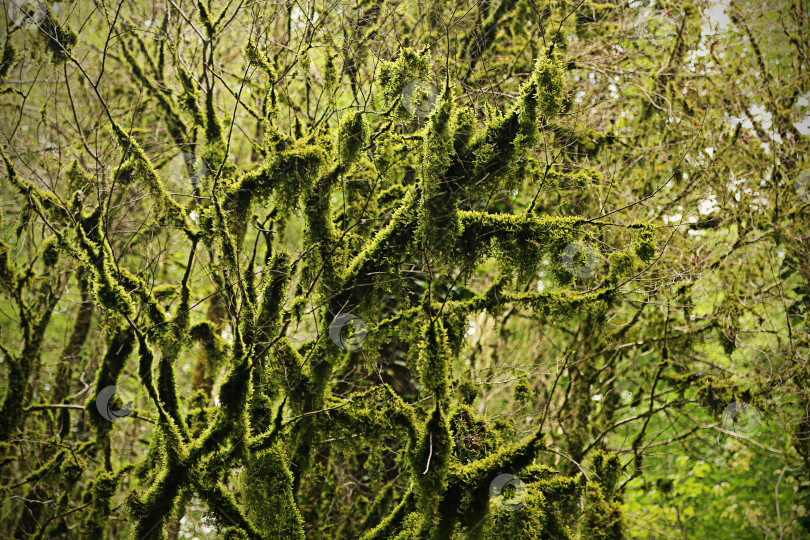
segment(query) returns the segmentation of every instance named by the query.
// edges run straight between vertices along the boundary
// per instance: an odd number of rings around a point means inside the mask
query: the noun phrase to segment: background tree
[[[383,1],[300,3],[8,1],[0,75],[3,122],[2,349],[5,384],[0,414],[4,496],[2,529],[14,537],[81,537],[384,538],[602,538],[679,536],[800,537],[806,533],[807,463],[807,178],[807,27],[801,5],[460,2],[439,5]]]

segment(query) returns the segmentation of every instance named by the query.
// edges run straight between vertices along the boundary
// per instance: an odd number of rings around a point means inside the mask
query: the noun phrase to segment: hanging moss
[[[408,83],[415,80],[428,78],[429,69],[429,60],[425,54],[421,54],[408,46],[399,51],[397,58],[393,61],[381,62],[379,66],[378,82],[389,104],[400,98],[403,90]],[[400,102],[397,114],[407,117],[411,115]]]
[[[50,50],[53,64],[61,64],[66,62],[71,59],[72,50],[78,41],[78,35],[68,26],[64,26],[57,21],[56,17],[48,6],[45,15],[45,20],[42,24],[44,31],[38,33],[43,36],[46,46]]]
[[[587,537],[608,540],[615,540],[624,538],[624,526],[621,509],[621,497],[617,488],[622,468],[620,461],[617,456],[610,456],[598,451],[591,459],[593,470],[598,480],[594,483],[589,483],[585,489],[584,508],[584,516],[581,533]]]
[[[620,251],[609,255],[610,277],[614,282],[621,278],[628,278],[632,276],[637,272],[643,268],[642,262],[636,253],[632,251]]]
[[[336,145],[338,152],[341,165],[347,169],[358,157],[361,151],[367,142],[369,135],[364,113],[361,111],[356,111],[345,116],[341,121],[338,132]]]
[[[184,91],[180,97],[180,106],[190,113],[196,125],[203,125],[205,121],[202,111],[199,106],[200,98],[199,88],[189,72],[183,65],[177,66],[177,75],[180,81]]]
[[[13,64],[16,57],[16,51],[9,39],[6,39],[3,48],[2,58],[0,58],[0,81],[4,81],[6,78]]]
[[[521,376],[518,380],[514,388],[514,396],[515,400],[519,403],[524,404],[531,398],[534,393],[533,389],[529,383],[525,376]]]
[[[437,404],[424,428],[424,432],[410,459],[418,493],[418,506],[421,510],[426,520],[432,521],[439,518],[435,514],[435,505],[441,498],[442,494],[446,488],[446,479],[453,447],[453,440],[448,420],[442,411],[442,407]]]
[[[266,52],[261,50],[250,37],[243,47],[243,52],[250,63],[259,67],[266,75],[270,84],[275,84],[278,78],[275,67],[266,54]]]
[[[422,147],[422,157],[420,170],[422,199],[419,211],[419,225],[418,234],[430,253],[446,253],[453,244],[460,231],[457,209],[457,196],[451,183],[443,180],[452,163],[456,113],[453,103],[453,92],[451,86],[446,86],[439,97],[437,105],[429,120]]]
[[[425,386],[427,392],[434,395],[439,403],[443,403],[446,399],[449,388],[450,366],[451,357],[448,345],[446,332],[440,319],[431,319],[429,323],[424,326],[418,361],[418,371],[421,383]]]
[[[295,502],[292,491],[293,477],[286,459],[285,451],[276,443],[266,451],[249,458],[244,472],[248,479],[245,486],[248,517],[265,538],[305,539],[304,524]],[[266,511],[268,507],[275,509],[271,514]]]
[[[637,254],[642,261],[646,263],[650,262],[656,254],[656,248],[654,228],[649,223],[637,222],[630,225],[631,228],[636,230],[636,234],[633,246]]]
[[[113,474],[103,471],[98,473],[94,479],[89,483],[82,501],[88,503],[91,507],[85,514],[81,529],[81,534],[87,537],[99,538],[104,536],[105,528],[111,512],[111,506],[117,485],[117,480]]]

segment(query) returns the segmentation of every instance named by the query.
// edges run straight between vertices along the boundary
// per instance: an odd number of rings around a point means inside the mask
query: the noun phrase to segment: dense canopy
[[[437,539],[804,538],[810,536],[810,161],[810,2],[453,0],[433,3],[416,0],[156,0],[4,0],[0,48],[0,535],[17,538]]]

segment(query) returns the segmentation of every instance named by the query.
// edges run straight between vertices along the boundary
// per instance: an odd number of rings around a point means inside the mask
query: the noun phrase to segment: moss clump
[[[250,63],[259,67],[268,77],[269,81],[272,85],[278,79],[275,67],[267,56],[265,51],[261,50],[250,37],[243,47],[243,52]]]
[[[610,269],[610,276],[614,281],[621,278],[629,278],[643,267],[640,259],[635,251],[621,251],[613,253],[608,257]]]
[[[104,536],[105,527],[111,511],[111,505],[117,485],[117,481],[114,475],[105,471],[100,471],[96,476],[88,485],[83,498],[83,502],[89,504],[91,508],[87,512],[81,528],[82,536],[89,538],[100,538]]]
[[[57,20],[53,12],[47,7],[45,20],[42,24],[44,31],[39,33],[44,36],[46,46],[50,50],[53,64],[62,64],[71,59],[72,50],[78,41],[78,35],[73,31],[71,27],[61,25]]]
[[[472,405],[478,396],[478,389],[475,383],[471,380],[472,374],[468,372],[462,379],[457,386],[458,393],[460,402],[464,405]]]
[[[411,457],[411,464],[415,482],[418,488],[418,502],[424,513],[435,516],[436,505],[447,486],[446,478],[453,449],[453,438],[448,419],[442,411],[442,407],[437,404],[425,426],[423,434]]]
[[[10,69],[16,58],[16,51],[9,39],[6,39],[4,45],[2,57],[0,60],[0,81],[4,81],[7,76]]]
[[[247,515],[265,538],[304,539],[304,523],[293,496],[293,478],[284,452],[280,445],[274,444],[268,450],[249,457],[245,471],[245,483]],[[272,508],[274,512],[267,512],[267,508]]]
[[[546,539],[550,540],[560,538],[549,533],[546,526],[547,519],[548,503],[543,493],[533,486],[520,488],[520,491],[509,497],[503,496],[491,499],[488,508],[489,517],[482,538],[497,540],[506,540],[518,538]],[[520,509],[512,510],[513,506],[503,506],[506,505],[520,505]],[[501,498],[505,498],[507,502],[502,502]]]
[[[55,235],[48,237],[41,248],[42,252],[43,261],[47,268],[52,268],[58,263],[60,251],[60,239]]]
[[[407,84],[415,80],[427,78],[429,71],[429,61],[427,55],[418,53],[414,49],[406,47],[400,50],[398,56],[395,61],[382,62],[379,67],[379,73],[378,80],[389,105],[401,97],[403,90]],[[397,113],[401,116],[410,116],[410,112],[405,109],[400,102]]]
[[[541,113],[547,118],[555,117],[562,109],[565,95],[566,84],[565,79],[565,70],[560,60],[550,50],[538,58],[533,76],[536,80],[536,102]]]
[[[429,254],[441,251],[448,253],[447,248],[452,246],[460,232],[457,207],[459,194],[452,178],[446,178],[447,172],[453,162],[453,152],[456,112],[453,102],[453,91],[448,85],[441,94],[437,106],[428,123],[422,147],[422,157],[419,170],[421,178],[420,186],[422,196],[419,211],[418,237],[428,249]]]
[[[194,121],[195,125],[204,125],[205,119],[202,111],[199,105],[201,96],[200,91],[196,82],[188,71],[183,65],[177,66],[177,75],[184,90],[180,98],[180,107],[190,113]]]
[[[440,403],[446,399],[449,388],[450,352],[447,338],[447,334],[441,319],[431,319],[429,323],[424,327],[417,366],[421,382],[429,393],[433,394]]]
[[[584,513],[581,529],[583,537],[604,540],[618,540],[624,538],[624,525],[621,510],[621,495],[618,488],[618,482],[621,476],[622,467],[619,458],[614,455],[608,455],[603,452],[596,452],[591,459],[593,471],[596,476],[596,482],[588,483],[585,488]]]
[[[652,260],[656,252],[656,248],[654,228],[650,223],[636,222],[630,225],[630,228],[635,230],[635,237],[633,247],[637,255],[643,262],[648,263]]]
[[[583,504],[585,508],[581,531],[582,537],[599,540],[620,540],[624,538],[624,529],[620,506],[608,500],[602,488],[597,484],[592,484],[587,487]]]
[[[337,146],[340,162],[343,166],[347,168],[357,159],[366,143],[369,135],[368,126],[365,120],[365,116],[362,111],[356,111],[346,116],[342,119],[338,133],[336,146]]]
[[[521,376],[518,380],[515,386],[514,391],[514,397],[517,402],[521,404],[525,404],[532,396],[534,393],[534,391],[530,384],[528,380],[525,376]]]
[[[131,316],[135,311],[134,303],[131,297],[128,293],[117,281],[113,280],[108,270],[105,269],[98,277],[94,285],[94,290],[98,303],[107,310],[110,314]]]
[[[454,410],[449,420],[454,442],[454,458],[463,464],[468,464],[474,461],[485,457],[500,445],[500,438],[490,428],[483,417],[476,415],[470,406],[462,406]]]

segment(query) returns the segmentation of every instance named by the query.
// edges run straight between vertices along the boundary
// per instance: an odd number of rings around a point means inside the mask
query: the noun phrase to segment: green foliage
[[[10,537],[485,539],[490,538],[647,538],[649,534],[703,538],[768,536],[803,537],[810,526],[810,399],[807,372],[810,300],[806,178],[810,86],[802,5],[772,13],[756,5],[533,4],[525,0],[399,4],[374,0],[320,4],[197,2],[161,6],[135,1],[118,5],[81,3],[7,5],[0,70],[0,118],[3,131],[0,228],[0,464],[5,481],[0,531]]]

